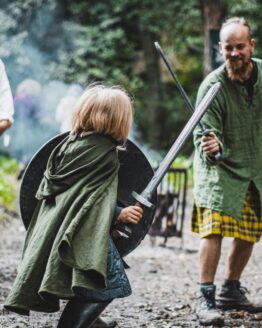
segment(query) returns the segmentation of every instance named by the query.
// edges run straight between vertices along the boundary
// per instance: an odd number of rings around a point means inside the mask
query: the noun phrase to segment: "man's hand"
[[[208,133],[210,134],[204,135],[201,139],[201,146],[204,152],[209,156],[213,156],[217,154],[220,151],[218,139],[216,135],[212,132]]]
[[[7,129],[11,126],[11,122],[8,120],[0,120],[0,134],[1,134]]]
[[[122,209],[117,219],[117,221],[121,221],[125,223],[129,223],[136,224],[141,220],[143,213],[143,209],[139,206],[129,206],[127,207]]]

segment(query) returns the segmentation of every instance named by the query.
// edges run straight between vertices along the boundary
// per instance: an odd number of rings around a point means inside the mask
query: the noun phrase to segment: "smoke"
[[[15,109],[14,122],[12,126],[5,134],[3,140],[4,144],[1,148],[8,145],[7,149],[10,155],[16,158],[19,162],[28,163],[33,156],[41,146],[51,138],[60,133],[60,128],[61,122],[56,121],[56,114],[59,102],[66,97],[72,88],[72,85],[66,84],[60,81],[51,81],[42,86],[36,81],[32,79],[27,79],[18,85],[14,100]],[[64,107],[63,119],[67,119],[68,113]],[[11,137],[7,145],[7,137]]]
[[[13,125],[0,139],[0,151],[9,154],[18,160],[27,163],[38,149],[47,141],[60,132],[60,123],[56,119],[56,110],[60,100],[66,96],[72,84],[64,83],[64,64],[66,54],[73,49],[76,38],[76,26],[71,23],[61,21],[62,14],[60,13],[61,7],[53,1],[41,1],[34,2],[6,3],[1,7],[0,14],[1,23],[0,30],[0,56],[4,62],[14,98],[15,112]],[[38,92],[33,90],[38,85]]]
[[[41,146],[52,137],[68,128],[68,123],[62,128],[62,121],[58,118],[57,109],[63,102],[68,103],[73,101],[70,91],[72,85],[62,82],[65,78],[65,64],[68,59],[68,55],[77,49],[78,34],[81,29],[79,25],[63,20],[64,15],[62,6],[50,0],[45,1],[39,0],[32,5],[33,2],[7,3],[0,9],[0,19],[2,23],[0,27],[0,56],[5,64],[15,102],[15,121],[13,125],[0,140],[0,150],[6,150],[18,160],[27,163]],[[143,150],[153,166],[157,166],[162,157],[144,143],[134,124],[129,138]],[[39,84],[39,92],[32,94],[32,86],[22,92],[18,87],[28,79]],[[82,72],[84,77],[89,72]],[[62,107],[62,112],[68,110]]]
[[[7,5],[2,7],[0,11],[0,18],[2,23],[0,27],[0,57],[4,60],[10,81],[13,90],[15,90],[18,84],[26,78],[31,78],[36,80],[42,84],[46,84],[51,80],[64,80],[66,56],[76,48],[75,42],[77,38],[78,29],[78,25],[68,21],[64,21],[63,6],[53,1],[40,1],[22,3],[16,1]]]

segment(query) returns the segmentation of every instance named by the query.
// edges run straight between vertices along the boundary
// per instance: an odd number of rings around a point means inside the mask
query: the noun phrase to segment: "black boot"
[[[96,322],[98,317],[110,302],[93,303],[89,303],[74,299],[68,302],[60,318],[57,328],[94,328],[115,327],[111,325],[107,326],[106,325],[102,326],[100,319],[98,320],[98,324],[101,324],[96,326]]]
[[[229,310],[233,309],[238,310],[243,310],[251,313],[255,313],[262,312],[262,303],[256,303],[249,300],[246,296],[248,292],[246,288],[242,286],[239,281],[233,280],[226,280],[222,286],[221,290],[217,298],[217,307],[222,310]]]
[[[94,323],[94,324],[91,325],[91,328],[113,328],[117,326],[117,322],[115,320],[109,321],[105,321],[99,317],[98,317]]]
[[[217,326],[223,326],[224,324],[224,319],[220,312],[217,310],[215,298],[215,293],[216,289],[215,285],[211,284],[207,286],[201,286],[200,290],[200,294],[199,301],[196,311],[196,313],[199,319],[200,324],[204,326],[214,325]]]

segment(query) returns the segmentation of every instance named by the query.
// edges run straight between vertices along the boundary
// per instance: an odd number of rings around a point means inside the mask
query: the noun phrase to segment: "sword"
[[[150,201],[154,192],[155,192],[162,179],[175,159],[178,155],[181,149],[185,142],[201,119],[204,114],[220,89],[221,83],[217,82],[210,88],[204,97],[199,104],[191,117],[168,152],[151,179],[141,194],[139,194],[133,190],[132,194],[133,198],[136,200],[136,204],[142,207],[151,208],[154,206]],[[129,238],[132,232],[131,224],[124,224],[120,223],[116,226],[115,231],[116,235],[126,238]]]
[[[162,49],[158,42],[154,42],[154,44],[159,54],[162,58],[168,69],[168,70],[175,81],[178,89],[179,89],[180,92],[185,101],[187,106],[191,112],[192,113],[194,113],[194,108],[189,98],[183,88],[175,73],[171,67],[171,66],[164,54]],[[198,123],[202,133],[204,136],[209,134],[208,130],[207,132],[206,130],[202,123],[199,120],[199,123]],[[216,162],[220,162],[222,159],[221,153],[219,151],[214,157]]]

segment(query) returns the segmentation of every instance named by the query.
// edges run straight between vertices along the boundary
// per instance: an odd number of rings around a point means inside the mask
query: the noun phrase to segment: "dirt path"
[[[189,219],[186,223],[184,239],[184,248],[180,249],[181,240],[177,238],[169,239],[166,247],[159,246],[163,240],[159,237],[153,247],[149,238],[147,237],[137,249],[125,258],[127,262],[131,267],[127,272],[133,289],[133,294],[128,298],[112,302],[103,314],[105,318],[111,316],[118,320],[118,328],[128,328],[145,327],[149,328],[186,327],[200,327],[194,311],[197,299],[198,283],[198,237],[189,231]],[[3,309],[3,303],[12,285],[21,253],[25,232],[20,219],[9,219],[5,224],[0,225],[0,328],[22,328],[26,327],[35,328],[55,328],[60,313],[51,314],[33,313],[29,317],[16,315]],[[262,259],[262,246],[261,241],[256,247],[252,258],[243,276],[242,282],[250,290],[252,299],[262,300],[262,283],[261,279]],[[240,312],[226,313],[226,327],[262,327],[261,315],[253,316]],[[225,240],[223,247],[223,253],[217,277],[217,286],[222,282],[226,253],[230,240]]]

